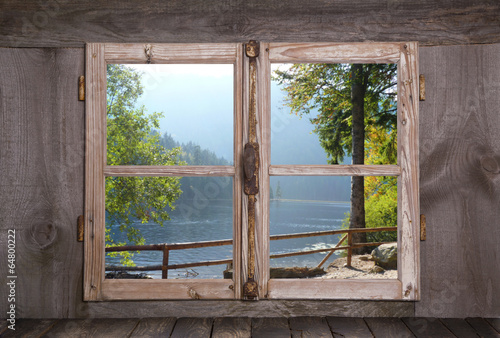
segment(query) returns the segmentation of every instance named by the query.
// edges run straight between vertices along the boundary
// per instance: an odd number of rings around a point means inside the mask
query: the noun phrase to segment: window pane
[[[169,244],[190,243],[189,248],[177,249],[173,246],[169,253],[168,265],[180,265],[190,263],[198,263],[193,265],[168,270],[168,278],[200,278],[204,279],[223,278],[224,272],[232,262],[232,245],[224,245],[199,248],[198,242],[231,240],[233,232],[233,218],[232,177],[106,177],[106,246]],[[163,261],[163,250],[133,252],[132,257],[107,253],[106,258],[107,274],[112,270],[111,266],[124,266],[131,261],[137,266],[151,267],[146,271],[136,271],[127,267],[126,271],[131,274],[143,273],[154,278],[162,278],[161,266]],[[198,266],[204,261],[226,261],[212,266]]]
[[[233,161],[233,64],[191,64],[187,65],[169,64],[127,65],[109,64],[107,70],[107,165],[231,165]]]
[[[276,177],[270,177],[271,190],[270,217],[271,278],[303,278],[307,277],[330,278],[397,278],[396,266],[386,266],[386,272],[375,272],[374,264],[369,255],[378,245],[355,250],[352,260],[352,268],[345,268],[347,250],[336,250],[319,269],[317,268],[330,251],[325,251],[302,255],[296,253],[334,248],[346,233],[329,235],[311,236],[310,232],[319,232],[348,229],[351,217],[351,177],[330,176],[326,177]],[[355,179],[364,181],[364,198],[360,202],[364,207],[366,228],[397,227],[397,177],[356,177]],[[366,240],[361,236],[353,235],[353,243],[378,242],[397,242],[397,231],[392,231],[366,233]],[[298,238],[273,240],[273,235],[284,235],[286,234],[304,234]],[[347,246],[347,239],[338,246]]]
[[[397,158],[397,64],[272,64],[271,102],[271,164],[364,164],[397,164]],[[353,154],[353,142],[356,150]]]

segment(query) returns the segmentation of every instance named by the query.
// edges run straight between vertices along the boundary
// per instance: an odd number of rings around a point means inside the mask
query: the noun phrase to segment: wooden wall
[[[94,3],[79,1],[24,1],[7,0],[2,2],[0,14],[0,47],[60,47],[56,48],[0,48],[0,251],[6,247],[7,229],[17,229],[17,297],[18,317],[30,318],[161,316],[288,316],[292,315],[413,316],[463,317],[470,316],[500,316],[500,123],[500,44],[421,48],[420,68],[427,81],[427,100],[421,103],[421,208],[428,221],[427,241],[422,243],[422,299],[419,303],[330,301],[192,302],[82,302],[82,244],[76,241],[76,217],[83,213],[84,103],[77,100],[78,76],[84,73],[84,42],[159,41],[163,42],[244,41],[252,38],[266,41],[385,41],[418,40],[424,45],[500,43],[500,6],[497,1],[369,0],[313,0],[304,5],[303,1],[228,0],[209,5],[207,1],[145,1],[141,9],[119,0]],[[6,286],[7,263],[2,252],[0,262],[0,312],[7,312]]]
[[[422,301],[416,304],[416,316],[452,316],[456,317],[477,316],[500,317],[500,44],[480,46],[461,46],[422,48],[420,54],[420,73],[425,74],[427,99],[420,104],[421,213],[426,214],[427,226],[427,241],[421,243],[421,260],[422,278],[421,289]]]
[[[289,0],[220,0],[216,1],[198,0],[138,0],[134,1],[112,0],[89,1],[85,0],[2,0],[0,7],[0,47],[83,47],[85,42],[241,42],[251,39],[280,42],[299,41],[333,41],[337,42],[370,41],[418,41],[423,45],[486,43],[500,43],[500,3],[496,0]]]

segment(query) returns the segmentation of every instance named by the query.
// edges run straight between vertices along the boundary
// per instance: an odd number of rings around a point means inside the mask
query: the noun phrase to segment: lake
[[[204,200],[203,203],[196,203],[180,202],[175,210],[170,213],[171,219],[162,227],[157,224],[137,224],[146,240],[146,244],[193,242],[232,239],[232,200]],[[344,214],[349,211],[350,204],[345,202],[302,201],[290,200],[271,201],[270,210],[270,235],[332,230],[340,229]],[[327,248],[334,247],[340,239],[339,235],[271,241],[271,254]],[[220,246],[218,247],[179,250],[170,250],[169,263],[174,264],[202,261],[228,259],[232,258],[232,246]],[[212,266],[173,270],[169,271],[169,278],[221,278],[226,265]],[[324,252],[316,254],[289,257],[271,260],[271,267],[296,266],[316,267],[324,257]],[[139,254],[135,254],[133,260],[139,266],[160,265],[162,261],[162,251],[144,251]],[[126,241],[126,237],[114,225],[112,229],[114,241]],[[106,264],[119,265],[119,258],[106,257]],[[151,271],[146,273],[154,278],[161,278],[161,271]],[[338,256],[332,255],[325,267]]]

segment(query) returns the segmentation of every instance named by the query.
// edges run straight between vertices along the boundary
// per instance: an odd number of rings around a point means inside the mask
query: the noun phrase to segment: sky
[[[166,132],[170,133],[176,141],[183,143],[192,141],[215,152],[218,156],[222,156],[229,160],[233,159],[233,64],[135,64],[127,66],[143,72],[142,81],[144,88],[144,93],[138,103],[145,105],[148,112],[163,112],[165,117],[160,120],[160,131],[162,135]],[[314,160],[314,164],[326,164],[326,157],[320,145],[316,135],[311,133],[313,127],[307,118],[301,118],[289,114],[289,110],[283,105],[284,93],[280,89],[277,84],[273,84],[271,94],[272,107],[271,122],[271,135],[273,144],[272,155],[275,164],[294,164],[284,159],[279,159],[277,148],[287,148],[293,145],[298,153],[298,161],[302,162],[301,155],[310,158],[310,153],[318,153],[323,161]],[[287,65],[279,65],[282,70]]]

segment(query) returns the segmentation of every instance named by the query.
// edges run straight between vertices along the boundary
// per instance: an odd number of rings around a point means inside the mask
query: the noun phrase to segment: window
[[[84,295],[85,300],[159,299],[241,299],[245,298],[276,299],[383,299],[419,300],[419,227],[418,162],[418,51],[416,43],[364,43],[342,44],[320,43],[296,44],[260,43],[260,53],[254,54],[242,44],[93,44],[87,44],[86,97],[87,130],[86,165]],[[319,164],[306,159],[302,162],[276,161],[272,148],[279,138],[273,137],[272,86],[273,70],[280,64],[393,64],[397,66],[397,164]],[[398,264],[397,279],[359,279],[271,278],[271,253],[276,238],[270,236],[275,216],[272,204],[280,182],[294,180],[298,190],[306,190],[315,181],[334,187],[344,186],[349,177],[374,177],[389,176],[397,180],[397,218]],[[230,126],[216,128],[208,134],[229,134],[232,151],[227,162],[183,161],[179,154],[169,153],[171,146],[155,151],[173,159],[165,162],[145,161],[139,156],[131,156],[127,146],[132,140],[117,137],[112,131],[122,127],[110,112],[109,84],[107,80],[107,65],[124,65],[139,70],[151,67],[159,74],[164,67],[177,67],[202,72],[214,65],[228,67],[232,72],[232,86],[221,87],[211,96],[230,97],[230,107],[216,109],[225,114],[220,120],[232,119]],[[162,278],[148,279],[106,279],[106,269],[118,264],[118,258],[108,258],[113,249],[106,249],[106,231],[111,229],[110,211],[106,211],[106,201],[115,198],[128,181],[147,186],[149,177],[186,190],[180,182],[204,182],[207,197],[212,191],[230,186],[228,231],[219,235],[226,238],[199,238],[192,234],[180,239],[154,237],[146,244],[150,250],[157,250],[157,259]],[[169,274],[178,267],[190,266],[172,261],[174,250],[201,246],[226,246],[226,257],[219,257],[217,264],[226,265],[227,271],[216,276],[205,275],[197,278]],[[207,110],[186,119],[192,122],[195,134],[206,129],[215,117],[213,111]],[[138,138],[141,142],[157,135],[157,130],[148,130]],[[206,209],[197,209],[199,220],[210,219]],[[202,82],[194,78],[185,91],[194,91],[194,83]],[[205,95],[193,93],[191,100],[201,100]],[[329,251],[330,246],[314,248],[316,252]],[[139,219],[144,212],[140,210],[130,218]],[[203,148],[195,144],[193,149],[199,155]],[[147,210],[156,215],[161,206]],[[118,160],[110,163],[111,151]],[[183,185],[196,187],[198,183],[187,183]],[[248,183],[255,176],[259,183]],[[170,114],[184,114],[171,109]],[[204,232],[201,224],[195,231]],[[181,87],[181,82],[175,82],[174,87]],[[224,217],[216,214],[213,221]],[[139,249],[133,246],[127,252]],[[146,224],[150,217],[143,216]]]

